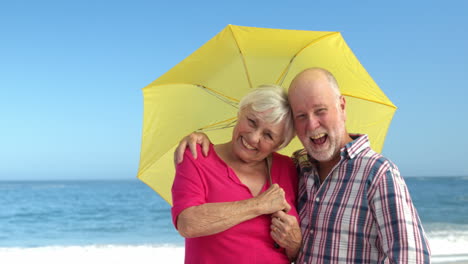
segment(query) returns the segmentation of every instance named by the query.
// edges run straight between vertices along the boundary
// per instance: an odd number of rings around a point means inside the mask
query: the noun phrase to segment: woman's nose
[[[250,132],[248,136],[249,144],[257,144],[259,142],[261,135],[261,133],[257,130]]]

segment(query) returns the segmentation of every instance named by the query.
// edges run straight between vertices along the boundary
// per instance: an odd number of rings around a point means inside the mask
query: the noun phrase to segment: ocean
[[[169,205],[145,184],[136,180],[91,181],[0,181],[0,263],[29,263],[45,261],[52,263],[183,263],[184,253],[183,247],[184,241],[175,230],[172,224]],[[458,261],[468,261],[468,177],[409,177],[405,179],[431,245],[433,256],[433,263],[442,263]]]

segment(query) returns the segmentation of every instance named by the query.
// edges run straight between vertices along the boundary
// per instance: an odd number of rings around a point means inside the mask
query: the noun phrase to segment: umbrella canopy
[[[143,89],[144,101],[144,111],[142,143],[138,177],[163,197],[168,203],[172,204],[171,188],[174,177],[173,152],[179,141],[186,135],[194,131],[204,131],[214,143],[223,143],[229,141],[232,135],[232,126],[236,121],[238,102],[247,92],[261,84],[276,84],[287,88],[294,77],[304,69],[312,67],[319,67],[327,69],[336,77],[342,93],[347,99],[347,130],[351,133],[364,133],[369,135],[373,149],[380,152],[396,107],[379,88],[351,51],[339,32],[302,31],[247,27],[228,25],[225,29],[177,65]],[[287,155],[303,147],[298,139],[294,139],[281,153]]]

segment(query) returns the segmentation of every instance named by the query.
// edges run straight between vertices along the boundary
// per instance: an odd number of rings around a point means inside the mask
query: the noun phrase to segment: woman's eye
[[[256,125],[255,121],[251,119],[248,119],[248,121],[249,125],[254,126]]]
[[[273,140],[273,138],[271,134],[270,133],[266,133],[264,134],[265,138],[266,138],[270,140]]]

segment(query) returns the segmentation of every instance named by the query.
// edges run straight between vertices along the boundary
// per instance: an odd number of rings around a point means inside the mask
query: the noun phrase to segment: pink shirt
[[[270,229],[271,219],[270,215],[263,215],[244,222],[222,232],[212,235],[194,238],[187,238],[185,245],[185,263],[221,263],[225,264],[232,263],[290,263],[283,248],[275,249],[273,240],[270,235]],[[172,212],[173,222],[177,229],[177,217],[186,208],[207,203],[238,201],[253,198],[249,189],[240,181],[235,173],[216,153],[211,144],[208,156],[204,157],[201,153],[200,147],[198,145],[198,157],[195,161],[190,152],[186,151],[184,157],[184,162],[178,165],[176,169],[176,175],[172,189],[173,203]],[[271,172],[272,180],[285,190],[286,198],[292,208],[288,213],[298,218],[296,209],[297,177],[296,168],[290,158],[273,152],[273,159]],[[264,191],[270,186],[267,182],[260,192]]]

